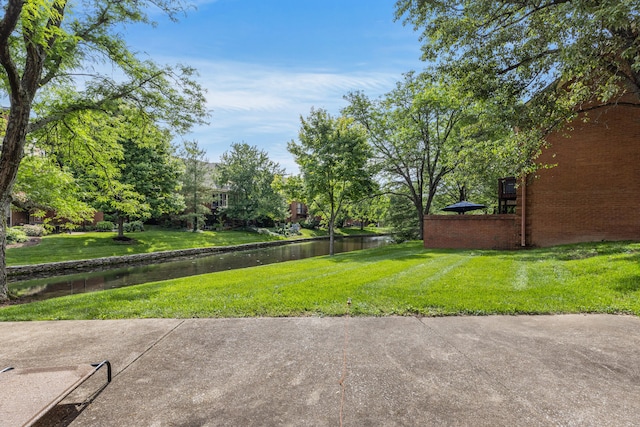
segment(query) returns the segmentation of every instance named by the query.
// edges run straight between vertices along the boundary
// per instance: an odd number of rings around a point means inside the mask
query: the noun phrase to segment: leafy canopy
[[[478,151],[496,150],[500,135],[506,131],[505,127],[488,115],[490,108],[473,99],[457,85],[445,85],[426,73],[407,73],[392,91],[377,99],[371,99],[361,92],[350,93],[345,97],[349,104],[343,112],[365,128],[373,150],[373,161],[385,193],[408,199],[413,207],[413,224],[421,230],[423,215],[431,213],[433,201],[445,178],[460,171],[466,165],[474,164],[480,169]],[[474,173],[470,168],[465,168],[465,173]]]
[[[274,185],[276,178],[284,175],[284,170],[275,162],[271,161],[265,151],[244,143],[232,143],[230,150],[223,153],[216,168],[216,181],[218,185],[229,189],[229,204],[224,210],[228,218],[240,220],[247,224],[252,221],[268,218],[273,219],[284,219],[286,215],[285,199],[279,194]]]
[[[169,0],[5,0],[0,17],[0,97],[10,101],[0,155],[0,210],[9,209],[13,189],[27,141],[47,140],[47,134],[65,127],[68,133],[76,133],[75,124],[82,122],[83,134],[77,135],[86,147],[100,145],[96,135],[108,133],[122,119],[117,110],[123,103],[134,109],[141,119],[177,133],[184,132],[207,116],[203,91],[195,79],[195,70],[187,66],[161,66],[148,59],[141,59],[129,49],[123,37],[123,28],[137,23],[154,24],[149,15],[159,10],[173,19],[186,10],[182,2]],[[5,250],[6,218],[0,224],[0,301],[7,298]],[[103,158],[120,156],[119,152],[109,155],[105,146]],[[88,159],[93,159],[93,150],[87,149]],[[75,150],[68,150],[66,156],[76,156]],[[97,168],[108,167],[106,163],[97,163]],[[88,124],[93,120],[102,127]]]
[[[293,155],[300,168],[306,195],[305,199],[312,209],[316,207],[328,223],[330,236],[330,254],[333,254],[333,240],[335,221],[348,205],[370,194],[373,187],[372,172],[369,166],[370,150],[365,129],[352,119],[345,117],[334,118],[324,109],[312,109],[307,118],[301,117],[301,127],[299,133],[299,144],[292,140],[288,145],[288,149]]]
[[[545,134],[572,119],[578,111],[594,108],[593,101],[597,104],[631,103],[637,105],[640,100],[640,2],[636,0],[534,0],[512,1],[474,0],[397,0],[396,17],[421,32],[423,57],[440,72],[460,82],[480,97],[501,104],[503,118],[521,130],[521,143],[534,139],[538,143]],[[536,149],[533,145],[525,155],[534,154]]]

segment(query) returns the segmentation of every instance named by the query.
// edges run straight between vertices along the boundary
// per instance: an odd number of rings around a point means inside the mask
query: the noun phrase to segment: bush
[[[114,223],[110,221],[101,221],[96,224],[96,231],[103,232],[108,232],[112,231],[115,227]]]
[[[23,227],[13,227],[6,230],[6,234],[7,244],[22,243],[28,241],[29,239],[26,233],[21,229]]]
[[[22,227],[22,229],[27,236],[34,237],[40,237],[44,235],[45,233],[45,229],[43,225],[33,224],[35,225],[27,224]]]
[[[140,232],[144,231],[144,225],[142,221],[134,221],[126,223],[123,224],[125,233],[126,232]]]
[[[303,228],[312,230],[315,229],[320,225],[320,221],[314,218],[310,217],[308,217],[305,221],[297,223]]]

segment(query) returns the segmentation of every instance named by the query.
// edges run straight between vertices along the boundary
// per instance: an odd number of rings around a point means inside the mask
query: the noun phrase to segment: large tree
[[[396,89],[374,101],[361,92],[351,93],[345,97],[350,102],[343,112],[366,128],[373,151],[373,160],[386,193],[408,198],[413,206],[414,223],[422,237],[423,215],[430,213],[433,200],[444,177],[453,172],[475,142],[486,137],[483,126],[478,126],[480,119],[477,106],[462,92],[439,84],[428,74],[407,73],[402,81],[397,83]]]
[[[122,140],[124,158],[120,166],[121,175],[119,181],[131,185],[134,191],[144,197],[144,208],[129,215],[142,218],[146,217],[157,218],[165,214],[174,214],[182,212],[185,207],[183,196],[179,193],[181,186],[180,178],[184,172],[184,165],[175,155],[169,133],[154,126],[150,126],[131,133],[129,138]],[[123,234],[123,222],[125,212],[118,216],[118,232],[120,238]]]
[[[121,27],[137,23],[152,23],[148,13],[149,8],[159,9],[173,18],[183,10],[182,4],[168,0],[81,0],[70,2],[63,0],[6,0],[0,20],[0,90],[9,103],[0,159],[0,212],[7,212],[11,202],[11,195],[24,150],[30,135],[46,133],[51,127],[85,111],[93,111],[115,121],[118,115],[111,115],[115,100],[127,100],[138,109],[140,115],[151,121],[161,121],[174,130],[184,131],[205,115],[203,91],[192,79],[195,70],[188,67],[162,67],[148,60],[141,61],[128,48],[122,37]],[[0,301],[7,298],[5,259],[7,217],[3,214],[0,229]],[[89,134],[84,138],[90,140],[93,135]]]
[[[284,175],[284,171],[277,163],[270,160],[266,152],[245,143],[233,143],[230,150],[222,154],[215,171],[216,183],[221,187],[229,188],[229,202],[224,211],[228,218],[244,221],[245,227],[252,221],[268,218],[276,220],[283,219],[286,215],[285,199],[279,194],[274,185],[276,177]]]
[[[525,0],[521,1],[465,0],[397,0],[395,16],[422,33],[424,59],[431,62],[440,71],[460,81],[478,96],[502,104],[504,118],[520,129],[521,142],[530,146],[523,148],[523,159],[527,160],[536,151],[544,135],[572,119],[576,113],[618,103],[640,104],[640,3],[636,0]]]
[[[206,151],[200,147],[197,141],[185,141],[180,151],[180,155],[184,164],[184,172],[181,178],[182,184],[181,193],[184,199],[186,207],[186,211],[183,216],[188,222],[191,221],[193,232],[197,232],[205,220],[205,216],[212,212],[205,204],[211,202],[213,198],[212,169],[206,158]]]
[[[333,118],[325,109],[312,109],[307,119],[301,117],[301,128],[299,132],[299,144],[294,141],[289,142],[288,147],[300,168],[306,193],[305,201],[313,208],[317,208],[328,223],[330,239],[330,255],[334,254],[334,234],[336,220],[345,210],[348,205],[371,194],[373,186],[372,175],[369,165],[370,150],[365,129],[351,119],[344,117]]]

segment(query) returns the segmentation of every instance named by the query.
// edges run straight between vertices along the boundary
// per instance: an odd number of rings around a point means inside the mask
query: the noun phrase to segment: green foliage
[[[366,197],[355,202],[350,205],[347,211],[347,217],[360,222],[362,228],[369,224],[377,224],[384,220],[388,213],[389,205],[389,196],[385,195],[377,195],[370,197]]]
[[[35,155],[27,155],[22,161],[16,180],[13,192],[13,204],[36,215],[48,210],[55,212],[55,220],[67,223],[78,223],[91,219],[95,210],[87,202],[82,200],[82,193],[79,187],[80,182],[76,180],[69,168],[55,163],[54,158]]]
[[[438,71],[472,91],[478,97],[500,106],[498,110],[504,121],[520,129],[516,139],[522,151],[520,167],[529,169],[545,134],[565,124],[579,111],[593,108],[592,100],[607,104],[628,103],[637,104],[639,100],[640,64],[640,27],[638,17],[638,2],[634,0],[608,1],[575,0],[571,1],[538,1],[530,0],[511,2],[453,0],[445,2],[437,0],[399,0],[396,4],[396,17],[420,31],[423,42],[423,58],[431,62]],[[629,94],[631,99],[623,99],[622,94]]]
[[[363,126],[366,130],[374,152],[373,161],[382,183],[383,192],[408,199],[413,206],[414,222],[421,224],[423,215],[432,213],[432,204],[444,179],[451,175],[462,177],[480,175],[497,150],[504,150],[502,138],[511,131],[505,123],[495,121],[489,113],[491,109],[474,100],[461,87],[439,83],[431,74],[407,73],[395,89],[377,100],[371,100],[362,92],[351,93],[345,97],[350,104],[342,111]],[[494,170],[499,170],[507,162],[494,162]],[[501,171],[508,176],[508,170]]]
[[[281,175],[276,175],[273,182],[272,187],[285,199],[288,204],[295,202],[302,202],[306,203],[306,198],[304,182],[300,175],[291,175],[287,176]]]
[[[415,214],[414,208],[409,198],[396,195],[389,196],[389,206],[385,220],[385,224],[390,227],[395,240],[398,242],[402,242],[410,240],[422,239],[422,233],[420,224]]]
[[[128,222],[124,223],[124,231],[127,232],[143,232],[144,230],[144,225],[142,221],[131,221],[133,222]]]
[[[205,215],[211,213],[210,209],[204,205],[212,200],[213,194],[213,189],[211,175],[211,170],[205,158],[205,151],[200,148],[197,141],[185,141],[180,152],[184,166],[184,173],[182,176],[182,184],[181,193],[184,199],[186,207],[186,213],[181,217],[192,224],[192,230],[196,231],[203,227]]]
[[[96,231],[101,232],[110,232],[114,230],[115,229],[115,225],[113,222],[109,221],[101,221],[97,223],[95,227]]]
[[[218,186],[222,188],[228,188],[229,204],[222,211],[228,218],[241,221],[246,225],[253,221],[265,218],[276,220],[283,220],[286,216],[287,210],[284,199],[277,190],[276,178],[284,175],[284,170],[276,163],[270,160],[266,152],[245,143],[232,143],[230,151],[223,153],[215,172],[215,179]]]
[[[311,217],[307,217],[304,221],[299,222],[299,224],[302,228],[311,230],[316,229],[320,226],[320,221],[314,217],[309,216]]]
[[[24,230],[20,227],[12,227],[6,229],[6,234],[7,244],[22,243],[28,241],[29,239],[27,235]]]
[[[311,215],[316,209],[328,223],[330,238],[332,243],[336,220],[344,211],[348,205],[372,193],[373,187],[372,171],[368,163],[370,152],[365,130],[352,120],[345,117],[332,118],[324,109],[312,109],[307,119],[301,117],[301,128],[299,134],[299,143],[292,141],[288,144],[288,149],[293,155],[301,170],[305,191],[305,200],[309,205]],[[333,254],[333,245],[331,244],[329,253]]]
[[[124,158],[120,167],[121,171],[120,181],[132,185],[136,192],[144,196],[145,204],[149,206],[149,218],[158,218],[165,214],[175,214],[183,211],[185,207],[183,198],[179,193],[181,185],[180,179],[184,170],[184,165],[174,154],[174,149],[171,144],[171,135],[152,124],[138,129],[130,129],[128,138],[121,141],[123,148]]]
[[[0,21],[0,94],[10,103],[3,135],[0,163],[3,169],[0,179],[0,212],[8,208],[27,140],[51,154],[53,161],[73,169],[69,159],[81,157],[100,175],[111,178],[112,160],[118,153],[112,154],[113,142],[122,126],[124,114],[121,108],[125,104],[133,114],[141,120],[159,125],[172,132],[183,133],[207,116],[202,87],[194,80],[195,69],[183,66],[160,66],[148,59],[141,59],[127,48],[121,29],[138,23],[153,24],[149,10],[159,11],[173,19],[184,10],[182,2],[169,0],[151,1],[142,0],[104,1],[82,0],[76,2],[7,0]],[[124,198],[116,209],[124,212],[140,209],[130,187],[116,185],[116,194]],[[7,298],[4,256],[0,261],[0,301]],[[87,201],[80,195],[74,203]],[[94,177],[89,177],[89,185],[95,185]],[[36,196],[29,199],[41,203]],[[54,144],[58,150],[48,150]]]

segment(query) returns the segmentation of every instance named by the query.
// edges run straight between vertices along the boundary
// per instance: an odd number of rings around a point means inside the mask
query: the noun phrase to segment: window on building
[[[217,208],[224,208],[228,207],[228,197],[227,193],[214,193],[212,207]]]

